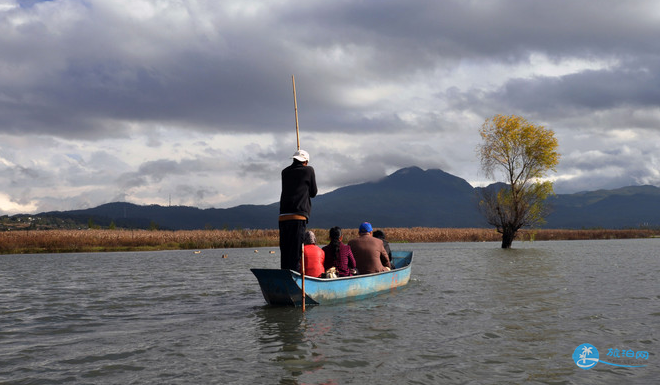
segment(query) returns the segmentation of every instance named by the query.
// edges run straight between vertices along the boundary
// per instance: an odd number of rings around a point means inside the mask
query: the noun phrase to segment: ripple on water
[[[328,306],[308,307],[304,315],[300,309],[267,307],[249,267],[278,267],[278,258],[251,250],[207,250],[199,257],[186,252],[79,254],[27,256],[0,256],[0,378],[9,383],[129,383],[150,384],[173,383],[476,383],[650,383],[660,375],[656,366],[624,370],[601,365],[587,372],[576,367],[569,357],[579,343],[592,343],[604,354],[611,347],[648,351],[653,358],[660,352],[656,330],[659,313],[654,306],[660,296],[656,276],[660,268],[656,254],[657,242],[640,241],[616,247],[616,242],[540,242],[515,244],[516,250],[502,251],[496,243],[393,245],[397,249],[415,249],[413,277],[405,289],[366,301]]]

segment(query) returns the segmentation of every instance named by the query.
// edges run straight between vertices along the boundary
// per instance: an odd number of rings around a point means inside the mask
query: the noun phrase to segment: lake
[[[124,253],[0,255],[0,384],[347,384],[495,384],[522,383],[555,384],[654,383],[660,376],[659,354],[660,314],[660,239],[627,240],[514,242],[514,249],[502,250],[499,243],[392,244],[393,250],[414,250],[411,282],[401,290],[367,300],[328,306],[309,306],[304,314],[300,308],[268,307],[249,268],[279,268],[279,252],[276,248]],[[589,370],[580,369],[572,357],[578,346],[588,343],[599,353],[601,362]]]

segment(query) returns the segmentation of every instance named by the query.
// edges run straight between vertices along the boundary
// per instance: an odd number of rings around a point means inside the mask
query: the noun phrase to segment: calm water
[[[249,268],[279,266],[279,254],[269,254],[270,249],[243,249],[163,252],[0,256],[0,384],[224,384],[228,383],[433,384],[545,383],[550,384],[654,383],[660,378],[659,345],[660,317],[660,239],[633,240],[514,243],[515,250],[501,250],[498,243],[456,243],[393,245],[394,249],[416,251],[411,281],[405,289],[370,300],[332,306],[309,307],[304,315],[300,309],[268,307]],[[645,351],[650,355],[643,368],[620,368],[600,363],[590,371],[578,368],[571,357],[575,349],[584,342],[596,346],[603,361],[609,349]]]

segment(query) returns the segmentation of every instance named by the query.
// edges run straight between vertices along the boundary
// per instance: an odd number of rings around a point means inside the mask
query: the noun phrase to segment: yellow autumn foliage
[[[557,152],[558,143],[553,131],[542,126],[534,124],[519,116],[497,115],[486,120],[479,132],[483,142],[478,148],[482,169],[489,178],[496,179],[501,174],[507,187],[494,191],[484,191],[480,205],[488,223],[496,227],[497,231],[502,234],[502,248],[510,247],[517,231],[523,227],[533,227],[543,223],[546,212],[545,199],[554,192],[552,182],[544,179],[549,171],[555,171],[561,155]]]

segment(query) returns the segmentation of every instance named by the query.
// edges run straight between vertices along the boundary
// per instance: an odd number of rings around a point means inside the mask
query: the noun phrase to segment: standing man
[[[309,155],[305,150],[297,150],[293,156],[293,163],[282,171],[282,190],[280,200],[279,229],[280,235],[281,268],[299,271],[300,266],[302,246],[307,224],[311,211],[311,199],[317,195],[317,188],[314,169],[308,165]]]

